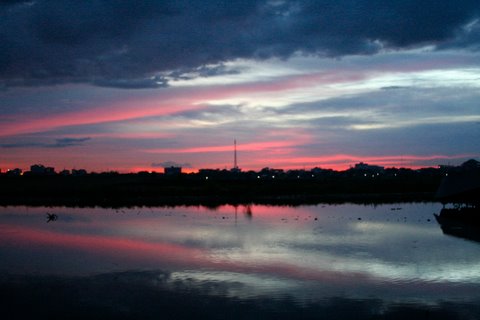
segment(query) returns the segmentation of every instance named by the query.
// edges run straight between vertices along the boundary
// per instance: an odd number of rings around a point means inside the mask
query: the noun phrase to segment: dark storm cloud
[[[6,6],[14,4],[22,3],[26,3],[28,1],[22,0],[3,0],[1,1],[0,2],[0,6]]]
[[[20,142],[8,144],[1,144],[0,146],[3,148],[59,148],[63,148],[75,146],[81,146],[87,141],[91,139],[89,136],[84,138],[64,138],[56,139],[55,143],[28,142]]]
[[[192,70],[201,76],[216,75],[215,69],[210,75],[203,67],[237,58],[251,58],[260,59],[272,57],[287,58],[295,52],[328,56],[341,56],[351,54],[374,54],[383,47],[398,49],[428,44],[477,49],[479,41],[479,27],[464,28],[479,17],[480,2],[476,0],[453,1],[417,0],[386,1],[380,0],[351,0],[339,1],[329,0],[265,1],[257,0],[225,1],[113,1],[39,0],[35,1],[5,1],[0,7],[0,86],[17,86],[74,82],[84,82],[120,88],[153,88],[166,86],[166,82],[159,74],[183,70],[180,75]]]
[[[445,49],[459,47],[468,47],[476,51],[480,49],[480,19],[477,19],[462,28],[458,31],[456,36],[450,41],[445,42],[438,47],[441,49]]]

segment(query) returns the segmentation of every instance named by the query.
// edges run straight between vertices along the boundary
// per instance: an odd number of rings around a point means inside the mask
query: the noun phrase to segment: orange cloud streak
[[[231,85],[206,86],[194,88],[173,87],[162,91],[158,95],[136,100],[118,101],[81,111],[45,116],[37,115],[33,117],[29,115],[22,115],[21,119],[9,117],[10,122],[2,125],[0,129],[0,137],[28,133],[48,131],[57,128],[70,126],[94,124],[127,120],[152,116],[164,116],[202,108],[201,104],[207,104],[212,100],[219,100],[240,95],[246,95],[263,92],[267,93],[294,90],[300,88],[316,86],[322,84],[334,84],[360,81],[369,77],[373,77],[380,73],[390,72],[403,73],[437,68],[437,64],[430,65],[423,63],[398,67],[385,66],[379,71],[369,71],[333,70],[275,78],[269,81],[244,83]],[[1,117],[6,120],[5,116]]]
[[[174,101],[159,101],[155,99],[145,99],[138,101],[115,102],[108,105],[86,110],[55,115],[46,117],[26,118],[22,121],[12,122],[2,126],[0,129],[0,136],[8,136],[36,132],[41,132],[63,127],[104,123],[121,121],[152,116],[164,116],[204,108],[203,106],[199,106],[189,103],[183,104],[181,99]]]
[[[0,128],[0,136],[7,136],[37,132],[42,132],[63,127],[104,123],[129,120],[153,116],[162,116],[206,108],[201,104],[205,104],[212,100],[218,100],[242,94],[250,94],[258,92],[271,92],[284,91],[326,83],[333,83],[353,81],[362,79],[364,75],[356,73],[339,74],[335,72],[324,72],[281,78],[275,81],[232,85],[227,86],[205,87],[194,89],[176,89],[173,93],[135,100],[119,101],[85,110],[54,115],[32,117],[24,114],[22,119],[12,120]]]

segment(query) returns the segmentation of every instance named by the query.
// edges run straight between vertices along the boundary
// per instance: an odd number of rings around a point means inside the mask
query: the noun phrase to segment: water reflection
[[[62,318],[67,315],[69,319],[185,319],[231,319],[359,319],[478,319],[478,305],[446,301],[440,301],[434,306],[427,304],[400,301],[392,303],[373,297],[366,297],[362,300],[350,298],[346,296],[333,296],[320,299],[314,296],[302,303],[288,294],[273,299],[267,295],[241,299],[233,298],[227,293],[242,287],[242,283],[234,284],[211,281],[203,282],[199,285],[192,280],[172,281],[172,276],[169,272],[159,271],[138,271],[96,275],[85,277],[65,277],[58,286],[59,279],[51,276],[26,277],[5,283],[2,288],[10,293],[4,297],[5,306],[2,310],[2,315],[9,319],[14,319],[23,317]],[[28,292],[29,308],[25,308],[25,292]]]
[[[201,312],[214,312],[213,303],[221,303],[222,312],[227,312],[229,307],[242,309],[248,315],[249,310],[255,310],[268,316],[291,315],[296,312],[311,316],[318,315],[318,309],[338,315],[344,312],[357,319],[397,314],[448,314],[455,316],[466,307],[478,316],[480,311],[472,307],[480,302],[480,247],[477,243],[444,236],[431,214],[440,210],[439,204],[398,204],[372,207],[355,205],[289,207],[261,206],[225,206],[211,210],[201,207],[102,209],[98,208],[54,208],[10,207],[0,208],[0,263],[2,295],[13,291],[20,298],[37,302],[44,295],[62,294],[63,300],[74,294],[89,306],[115,313],[115,309],[102,309],[107,303],[133,311],[140,304],[148,316],[158,315],[151,305],[165,299],[166,293],[174,303],[193,306],[199,301],[213,308]],[[130,305],[120,302],[133,292],[138,300]],[[56,215],[55,223],[45,223],[45,212]],[[181,307],[169,306],[169,310],[184,314]],[[34,294],[27,293],[32,286],[40,289]],[[70,308],[78,307],[74,302],[69,301]],[[69,284],[58,289],[59,283]]]

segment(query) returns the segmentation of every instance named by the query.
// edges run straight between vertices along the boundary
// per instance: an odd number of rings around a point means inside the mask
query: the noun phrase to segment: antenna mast
[[[238,168],[237,163],[237,154],[236,143],[236,139],[234,139],[234,169],[237,169]]]

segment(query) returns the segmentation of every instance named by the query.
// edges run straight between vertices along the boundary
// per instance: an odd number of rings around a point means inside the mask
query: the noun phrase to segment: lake
[[[132,208],[0,207],[0,305],[3,319],[38,318],[89,319],[177,319],[198,318],[221,319],[445,319],[480,319],[480,243],[463,237],[445,234],[433,215],[443,208],[439,203],[399,203],[376,205],[343,204],[289,207],[263,205],[207,207],[136,207]]]

